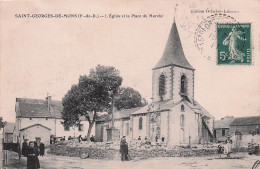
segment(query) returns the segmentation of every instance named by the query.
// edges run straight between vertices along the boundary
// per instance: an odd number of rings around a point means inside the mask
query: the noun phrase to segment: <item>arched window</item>
[[[142,124],[143,120],[141,116],[139,119],[139,130],[142,130]]]
[[[184,112],[185,110],[184,105],[181,105],[181,112]]]
[[[166,80],[165,75],[161,74],[163,75],[160,75],[159,80],[159,96],[163,97],[161,96],[165,95],[165,85],[166,81],[165,83]]]
[[[180,118],[180,126],[183,127],[184,127],[184,115],[181,115]]]
[[[182,75],[181,78],[181,94],[187,94],[187,79],[185,75]]]

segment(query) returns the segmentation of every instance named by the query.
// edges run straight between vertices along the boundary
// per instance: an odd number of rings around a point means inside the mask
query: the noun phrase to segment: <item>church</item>
[[[203,108],[194,98],[194,72],[195,70],[188,61],[185,56],[176,24],[174,20],[162,57],[152,70],[152,103],[146,106],[139,108],[121,110],[114,113],[114,126],[119,132],[119,137],[125,136],[128,141],[135,139],[137,140],[139,135],[143,141],[145,137],[152,142],[163,139],[168,145],[185,144],[202,144],[213,140],[213,129],[214,117]],[[111,127],[112,121],[110,115],[105,118],[97,118],[95,130],[96,141],[109,141],[107,133],[107,129]]]

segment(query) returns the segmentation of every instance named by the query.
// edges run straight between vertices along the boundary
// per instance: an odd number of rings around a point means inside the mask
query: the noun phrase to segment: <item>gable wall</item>
[[[50,130],[47,129],[41,126],[34,126],[32,127],[21,131],[21,135],[22,139],[25,138],[23,139],[28,139],[28,143],[30,141],[35,141],[36,136],[41,138],[41,143],[42,141],[45,145],[49,145],[50,143]]]
[[[169,125],[170,125],[169,134],[169,144],[176,144],[185,143],[185,144],[189,143],[189,136],[190,138],[191,143],[198,143],[199,139],[199,131],[198,129],[199,125],[198,121],[199,119],[199,115],[194,113],[194,111],[187,106],[187,105],[183,103],[185,110],[184,112],[181,112],[181,105],[183,104],[179,104],[174,107],[170,113],[169,120],[170,120]],[[183,113],[184,117],[184,125],[185,126],[181,127],[180,122],[180,118]],[[182,136],[182,132],[181,128],[185,129],[184,130],[184,140],[183,142]]]
[[[35,124],[40,124],[47,127],[51,129],[50,133],[53,134],[55,134],[55,120],[50,118],[49,117],[47,121],[46,118],[31,118],[31,121],[30,118],[19,118],[21,122],[20,127],[20,129],[22,129]]]

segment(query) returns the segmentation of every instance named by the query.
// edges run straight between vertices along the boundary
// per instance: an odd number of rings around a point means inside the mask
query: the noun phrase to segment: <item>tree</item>
[[[87,135],[87,139],[89,142],[90,138],[91,130],[95,122],[97,116],[97,112],[107,111],[111,107],[111,103],[113,96],[118,90],[121,84],[123,79],[119,76],[119,71],[113,67],[109,66],[104,66],[98,65],[95,69],[91,69],[89,75],[80,76],[79,81],[77,85],[73,85],[67,93],[62,100],[63,107],[62,117],[64,121],[62,125],[70,127],[72,126],[76,126],[80,124],[80,117],[85,117],[89,123],[89,127]]]
[[[117,109],[118,110],[123,109],[127,109],[139,107],[146,105],[147,105],[147,101],[143,98],[142,97],[140,93],[132,88],[128,87],[127,88],[121,87],[116,97],[115,98],[115,104],[114,104]]]
[[[0,129],[3,128],[4,128],[4,127],[6,123],[7,122],[4,122],[2,117],[0,117]]]

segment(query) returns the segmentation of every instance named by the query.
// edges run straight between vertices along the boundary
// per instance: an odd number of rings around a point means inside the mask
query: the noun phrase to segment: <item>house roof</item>
[[[230,125],[231,126],[240,126],[255,125],[260,125],[260,116],[252,116],[250,117],[239,117],[234,120]]]
[[[220,120],[215,121],[214,126],[215,129],[227,128],[231,128],[230,127],[229,125],[236,119],[232,117],[226,117],[224,118],[223,118]]]
[[[15,125],[15,123],[13,122],[7,122],[4,127],[4,133],[13,133]]]
[[[47,127],[40,124],[35,124],[21,129],[19,130],[22,131],[33,127],[38,126],[45,128],[49,130],[51,130],[51,129]]]
[[[175,65],[193,70],[194,69],[187,60],[184,54],[180,38],[175,21],[176,20],[174,20],[166,45],[164,50],[163,55],[159,61],[153,69],[157,69],[163,67],[173,65]]]
[[[137,111],[143,108],[144,107],[136,107],[138,108],[126,109],[116,110],[114,113],[114,119],[118,119],[129,118],[131,114],[132,114]],[[103,115],[97,117],[96,121],[104,121],[111,120],[112,118],[112,116],[107,114],[103,114]]]
[[[62,114],[61,113],[63,108],[62,103],[61,101],[51,100],[50,104],[50,109],[48,109],[48,104],[46,100],[33,99],[23,98],[17,98],[16,101],[16,113],[17,117],[50,117],[61,118],[62,116]]]

